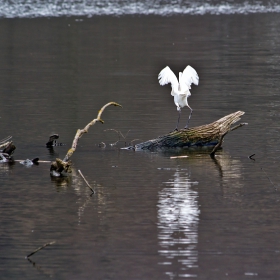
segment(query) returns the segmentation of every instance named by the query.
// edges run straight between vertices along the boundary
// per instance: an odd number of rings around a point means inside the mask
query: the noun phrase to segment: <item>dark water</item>
[[[81,139],[72,159],[74,167],[73,175],[66,179],[52,179],[49,174],[49,162],[26,168],[17,162],[12,165],[0,164],[0,223],[0,271],[1,279],[141,279],[278,279],[280,275],[280,223],[279,164],[280,158],[279,121],[280,41],[279,32],[280,16],[276,13],[242,15],[182,15],[167,17],[148,16],[43,18],[27,19],[0,19],[0,95],[1,101],[0,118],[1,138],[12,135],[16,146],[15,159],[38,158],[45,161],[64,157],[78,128],[82,128],[96,116],[99,109],[108,101],[121,103],[124,108],[108,107],[102,116],[104,124],[97,123]],[[192,95],[189,101],[194,110],[191,126],[209,123],[238,110],[247,112],[241,119],[250,124],[227,135],[223,147],[214,161],[204,152],[177,151],[163,152],[137,152],[121,150],[125,142],[110,146],[118,140],[118,133],[105,129],[116,129],[126,135],[126,143],[148,140],[169,132],[176,124],[177,112],[170,94],[170,86],[160,87],[156,76],[167,64],[177,73],[189,64],[196,69],[200,77],[200,85],[192,88]],[[59,133],[61,142],[67,145],[48,150],[44,145],[51,133]],[[51,240],[57,242],[31,257],[32,262],[25,259],[26,255]],[[97,193],[93,197],[78,173],[79,168]],[[181,127],[185,125],[189,111],[183,108]],[[169,159],[175,154],[190,156],[182,159]],[[106,148],[97,147],[100,142],[106,143]],[[254,152],[256,161],[247,159]]]

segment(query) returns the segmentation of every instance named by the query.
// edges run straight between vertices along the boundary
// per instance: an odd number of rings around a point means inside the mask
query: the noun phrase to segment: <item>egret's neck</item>
[[[181,87],[179,83],[178,85],[178,91],[180,92],[181,91]]]

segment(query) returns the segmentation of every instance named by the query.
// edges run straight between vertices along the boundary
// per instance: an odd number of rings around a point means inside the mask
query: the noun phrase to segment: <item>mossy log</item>
[[[151,140],[134,145],[135,150],[150,150],[172,148],[202,147],[205,146],[215,146],[211,154],[214,155],[215,151],[221,147],[223,140],[224,136],[229,132],[248,123],[242,123],[233,127],[231,126],[235,123],[240,120],[240,117],[245,113],[241,111],[237,111],[218,120],[214,122],[209,124],[191,128],[176,130],[167,134]]]

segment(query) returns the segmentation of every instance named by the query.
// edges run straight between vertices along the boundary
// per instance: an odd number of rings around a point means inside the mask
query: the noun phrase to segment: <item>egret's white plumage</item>
[[[184,70],[185,71],[179,73],[179,81],[171,69],[167,66],[163,69],[161,71],[158,76],[160,86],[170,83],[172,88],[171,95],[174,96],[174,102],[176,106],[179,113],[177,124],[175,129],[178,130],[178,125],[180,118],[181,108],[188,106],[191,111],[187,124],[184,128],[187,128],[192,113],[192,109],[189,105],[187,99],[191,95],[190,91],[192,83],[198,86],[199,80],[198,75],[194,68],[188,65]]]

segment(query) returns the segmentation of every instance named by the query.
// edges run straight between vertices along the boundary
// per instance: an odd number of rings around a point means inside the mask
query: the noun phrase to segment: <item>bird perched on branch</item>
[[[179,113],[177,124],[175,130],[178,130],[178,126],[180,119],[181,112],[181,108],[185,107],[185,106],[189,107],[191,111],[185,128],[188,128],[189,121],[191,117],[193,109],[189,105],[187,99],[191,95],[190,91],[192,83],[198,85],[199,81],[199,77],[195,69],[188,65],[184,70],[185,71],[179,73],[179,83],[177,78],[171,69],[167,66],[163,69],[161,71],[158,76],[159,82],[161,86],[171,83],[172,90],[170,95],[174,96],[174,102],[177,107],[177,110]]]

